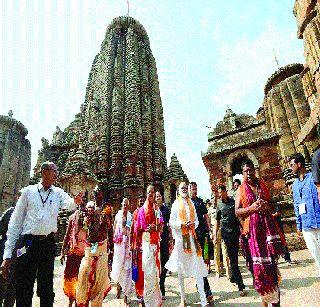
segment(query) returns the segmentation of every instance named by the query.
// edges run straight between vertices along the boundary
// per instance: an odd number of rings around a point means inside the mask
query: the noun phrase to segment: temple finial
[[[273,50],[275,61],[277,65],[278,68],[280,68],[280,66],[277,58],[276,55],[275,49],[273,47]]]
[[[129,0],[127,0],[127,16],[129,16],[130,7],[129,4]]]

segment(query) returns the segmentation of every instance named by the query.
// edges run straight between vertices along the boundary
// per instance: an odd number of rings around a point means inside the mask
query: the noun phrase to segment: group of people
[[[166,298],[165,283],[167,272],[177,273],[182,307],[186,306],[185,277],[195,278],[202,307],[209,305],[214,300],[207,276],[209,272],[204,260],[208,257],[208,236],[211,230],[211,238],[215,246],[216,274],[220,277],[220,244],[223,246],[228,279],[237,285],[240,295],[246,295],[244,283],[238,263],[239,244],[253,280],[253,285],[262,298],[262,306],[280,306],[280,274],[277,264],[281,254],[289,264],[291,260],[279,218],[280,211],[272,205],[270,193],[265,182],[256,177],[254,164],[249,160],[242,163],[243,181],[234,181],[234,189],[228,193],[226,185],[220,184],[217,189],[218,203],[214,211],[214,223],[202,199],[197,196],[197,183],[180,182],[177,198],[170,208],[163,202],[162,194],[152,184],[147,187],[146,197],[141,196],[134,212],[130,212],[130,198],[123,198],[120,210],[113,216],[112,206],[104,201],[102,190],[94,189],[94,201],[87,202],[82,192],[72,198],[60,188],[54,186],[58,174],[56,165],[51,162],[43,163],[41,169],[42,180],[38,184],[29,186],[23,189],[15,207],[4,214],[6,218],[1,220],[1,229],[5,228],[1,240],[3,255],[1,282],[6,288],[0,286],[5,306],[13,306],[12,299],[16,295],[16,307],[32,306],[34,282],[37,278],[37,292],[42,307],[53,306],[54,301],[53,280],[55,252],[55,236],[59,209],[64,208],[75,212],[70,216],[61,252],[61,263],[65,265],[63,285],[64,292],[69,298],[69,306],[101,306],[111,287],[110,277],[116,285],[118,299],[123,292],[125,305],[129,304],[129,298],[135,295],[141,304],[148,307],[161,306]],[[306,244],[320,271],[320,214],[319,195],[314,177],[306,170],[304,157],[297,153],[290,161],[290,167],[297,177],[292,187],[298,232],[302,231]]]

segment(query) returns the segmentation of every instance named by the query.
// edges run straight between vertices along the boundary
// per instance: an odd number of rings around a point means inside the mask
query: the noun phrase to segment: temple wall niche
[[[30,177],[31,159],[31,149],[30,142],[26,138],[28,131],[20,122],[12,118],[12,112],[10,111],[8,116],[0,115],[0,214],[6,209],[16,202],[20,189],[27,185]]]

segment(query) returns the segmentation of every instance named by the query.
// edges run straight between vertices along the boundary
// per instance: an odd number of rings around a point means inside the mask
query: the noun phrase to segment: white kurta
[[[114,253],[112,266],[112,270],[110,276],[114,281],[114,282],[119,283],[121,287],[124,294],[128,296],[131,292],[132,288],[132,258],[130,250],[130,236],[123,233],[123,238],[121,243],[114,243]],[[115,233],[118,233],[118,230],[122,232],[123,212],[122,210],[119,210],[115,217]],[[128,227],[126,228],[130,229],[132,219],[132,215],[129,211],[127,214],[127,223]],[[129,229],[127,233],[129,234]]]
[[[176,199],[172,206],[169,224],[171,228],[173,233],[173,237],[175,241],[174,248],[170,257],[168,261],[165,266],[169,271],[182,273],[184,276],[191,277],[206,277],[208,273],[206,266],[203,260],[202,255],[198,257],[197,253],[193,238],[190,237],[191,244],[191,248],[192,254],[185,253],[183,246],[183,242],[181,226],[182,223],[179,217],[179,203]],[[184,198],[183,201],[186,210],[187,218],[190,219],[190,211],[187,203]],[[196,212],[195,210],[195,228],[198,228],[199,223]]]

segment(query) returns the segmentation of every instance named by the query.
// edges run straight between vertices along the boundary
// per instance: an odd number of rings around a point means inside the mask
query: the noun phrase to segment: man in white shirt
[[[73,199],[65,192],[60,188],[53,186],[57,178],[58,173],[56,165],[49,161],[42,163],[41,170],[42,181],[37,184],[28,186],[23,189],[10,220],[7,233],[7,239],[4,252],[2,266],[4,279],[7,276],[10,268],[11,259],[17,257],[16,264],[16,293],[17,291],[16,304],[17,307],[32,307],[33,288],[36,277],[37,279],[37,294],[40,298],[40,307],[47,307],[53,306],[54,299],[53,284],[53,278],[55,251],[55,240],[54,235],[57,231],[57,221],[59,209],[63,207],[67,209],[72,210],[76,208],[75,204],[82,204],[83,193],[81,192]]]

